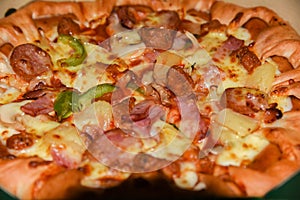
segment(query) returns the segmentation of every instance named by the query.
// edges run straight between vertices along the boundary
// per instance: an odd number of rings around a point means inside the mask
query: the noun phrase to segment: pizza
[[[300,37],[288,22],[266,7],[247,8],[221,1],[207,0],[182,0],[178,1],[164,0],[98,0],[83,2],[63,2],[35,1],[0,20],[0,187],[19,199],[48,199],[88,197],[111,198],[139,197],[144,199],[155,197],[169,198],[208,197],[261,197],[300,170],[300,81]]]

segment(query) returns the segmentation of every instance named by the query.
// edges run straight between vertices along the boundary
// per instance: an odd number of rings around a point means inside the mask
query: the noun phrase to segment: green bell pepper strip
[[[80,111],[89,105],[92,104],[92,100],[100,97],[107,93],[112,92],[114,91],[116,87],[110,84],[101,84],[93,87],[91,88],[81,95],[73,91],[68,90],[66,91],[61,92],[57,97],[54,103],[54,109],[57,115],[59,121],[60,121],[69,117],[75,112],[79,112]]]
[[[107,93],[112,92],[114,91],[116,87],[110,84],[104,83],[106,84],[101,84],[93,87],[88,90],[80,96],[78,103],[79,103],[81,109],[83,109],[89,105],[91,104],[93,99],[96,99],[102,96]]]
[[[59,122],[60,121],[63,119],[67,118],[72,115],[73,111],[78,111],[79,106],[78,102],[79,98],[79,94],[73,91],[67,90],[68,91],[61,92],[57,97],[54,103],[54,109],[58,117]]]
[[[69,45],[74,51],[70,57],[61,59],[58,60],[58,65],[62,67],[76,66],[82,63],[87,56],[87,54],[83,44],[77,39],[69,35],[59,35],[58,40],[58,42]]]

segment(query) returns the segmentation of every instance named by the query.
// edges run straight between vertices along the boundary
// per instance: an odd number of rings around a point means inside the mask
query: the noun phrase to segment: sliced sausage
[[[151,48],[163,50],[167,50],[171,48],[173,44],[173,43],[176,33],[175,31],[168,29],[161,28],[163,29],[157,28],[142,28],[139,32],[140,35],[142,40],[145,44],[146,46]]]
[[[250,115],[254,114],[259,111],[265,111],[268,107],[268,99],[266,94],[256,89],[240,87],[236,87],[238,88],[227,88],[224,92],[221,98],[221,103],[223,107],[226,107],[231,109],[241,114]]]
[[[60,20],[57,28],[58,34],[71,35],[75,35],[79,33],[80,33],[80,26],[69,17],[63,17],[62,20]]]
[[[236,51],[236,55],[240,62],[246,70],[250,73],[252,73],[256,67],[260,66],[261,64],[261,63],[257,56],[252,51],[251,52],[247,46],[243,46],[243,47]]]
[[[213,20],[203,24],[201,24],[201,34],[199,35],[203,36],[209,33],[209,32],[213,32],[217,31],[218,32],[222,32],[226,29],[226,25],[222,24],[217,20],[215,19]]]
[[[53,111],[54,111],[54,99],[56,95],[53,94],[55,93],[48,92],[44,92],[47,93],[42,96],[38,97],[38,99],[22,106],[21,109],[23,112],[32,116],[35,116],[43,114],[47,114]]]
[[[176,32],[175,30],[177,30],[180,24],[180,19],[178,13],[174,11],[161,11],[156,14],[155,17],[158,20],[152,21],[154,20],[146,20],[145,23],[145,28],[142,28],[139,32],[140,35],[142,40],[145,44],[148,48],[149,47],[156,49],[168,50],[172,47]]]
[[[34,143],[34,138],[32,134],[26,133],[17,133],[19,134],[15,134],[8,138],[6,144],[7,148],[17,150],[22,150],[31,147]]]
[[[223,47],[231,51],[234,51],[239,49],[244,45],[244,41],[236,38],[237,37],[235,37],[231,35],[230,35],[227,40],[223,43],[222,47]]]
[[[182,67],[178,66],[174,66],[170,68],[167,74],[167,85],[168,89],[173,92],[176,96],[188,96],[192,94],[193,94],[194,83],[191,77],[184,71]]]
[[[264,116],[264,122],[267,123],[271,123],[281,118],[283,115],[281,111],[281,110],[278,109],[274,107],[270,107],[272,108],[269,108],[265,111]]]
[[[148,117],[149,117],[149,112],[151,107],[155,105],[155,102],[150,100],[144,100],[134,106],[130,112],[130,118],[134,121],[139,121],[144,119]]]
[[[131,28],[130,29],[134,28],[134,25],[145,18],[147,15],[149,13],[153,11],[150,7],[138,5],[134,6],[120,6],[116,12],[120,21],[121,25],[127,28]]]
[[[243,26],[243,27],[247,29],[251,35],[251,37],[254,41],[255,40],[260,32],[264,29],[268,27],[268,24],[263,20],[259,18],[252,18],[248,20]]]
[[[168,29],[177,30],[178,27],[180,23],[180,18],[177,12],[173,11],[162,11],[157,14],[158,19],[158,24],[154,27],[160,28],[164,28]]]
[[[51,68],[53,64],[52,63],[51,58],[48,53],[39,47],[33,44],[27,43],[28,44],[23,44],[16,47],[13,51],[10,58],[10,63],[15,73],[19,76],[26,81],[29,81],[39,75],[47,71]]]

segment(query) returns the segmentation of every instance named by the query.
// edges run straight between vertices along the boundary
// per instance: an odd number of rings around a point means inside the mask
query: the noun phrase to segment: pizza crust
[[[11,160],[4,160],[0,161],[0,185],[5,187],[5,190],[9,193],[14,195],[22,199],[40,199],[51,198],[66,197],[67,191],[72,188],[80,185],[80,180],[82,176],[82,172],[75,170],[68,170],[51,162],[42,160],[42,159],[35,157],[29,158],[18,158]]]
[[[160,10],[164,9],[177,10],[181,9],[183,4],[184,11],[192,8],[206,11],[211,10],[212,19],[216,19],[230,27],[239,27],[246,23],[250,18],[257,17],[269,23],[275,18],[278,25],[272,26],[261,33],[257,39],[254,48],[256,53],[260,58],[265,59],[274,55],[280,55],[288,58],[290,62],[295,68],[299,66],[300,62],[300,38],[296,31],[286,22],[281,19],[274,11],[263,7],[245,8],[233,4],[220,1],[211,0],[207,1],[187,0],[166,1],[152,0],[141,0],[137,1],[131,0],[98,0],[94,2],[44,2],[42,1],[34,2],[22,8],[17,12],[7,17],[0,20],[0,31],[2,36],[0,39],[0,46],[6,43],[10,43],[15,46],[24,43],[34,41],[40,39],[40,33],[34,19],[45,18],[52,16],[66,15],[70,13],[74,14],[79,22],[82,26],[91,27],[97,26],[99,22],[95,24],[98,19],[108,16],[113,8],[113,5],[138,4],[150,6],[155,10]],[[238,13],[242,13],[241,18],[235,19]],[[276,37],[268,37],[271,35],[276,35]],[[289,53],[285,49],[290,49]]]
[[[216,19],[224,24],[229,25],[229,28],[235,28],[243,26],[246,22],[252,18],[258,18],[263,20],[270,25],[269,27],[263,30],[257,37],[253,48],[255,52],[259,57],[259,58],[264,60],[270,57],[275,55],[282,56],[288,58],[289,62],[296,68],[300,65],[300,37],[296,31],[285,21],[281,18],[273,11],[269,9],[264,7],[244,8],[240,6],[220,1],[212,5],[211,11],[212,19]]]

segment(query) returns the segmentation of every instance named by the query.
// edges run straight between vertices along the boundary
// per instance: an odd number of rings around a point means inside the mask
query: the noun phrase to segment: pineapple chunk
[[[166,51],[162,53],[157,57],[157,62],[155,63],[159,64],[164,65],[171,67],[171,66],[181,64],[183,58],[177,54],[173,53],[169,51]]]
[[[249,76],[246,82],[246,86],[253,88],[256,88],[264,92],[268,93],[270,90],[275,77],[276,70],[276,66],[269,63],[266,63],[256,68],[253,73]]]
[[[225,127],[234,131],[234,132],[240,136],[244,136],[248,135],[253,132],[259,128],[259,121],[256,120],[252,118],[238,113],[233,111],[233,110],[226,108],[219,112],[215,117],[215,121]]]

